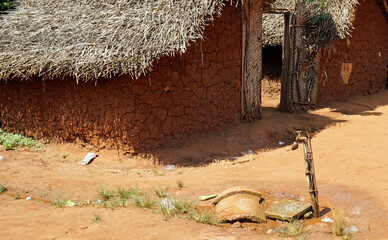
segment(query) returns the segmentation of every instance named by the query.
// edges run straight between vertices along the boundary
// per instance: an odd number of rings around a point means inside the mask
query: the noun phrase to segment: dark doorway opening
[[[386,89],[388,89],[388,65],[387,63],[387,67],[386,80]]]
[[[262,64],[263,69],[262,90],[262,106],[267,107],[278,108],[280,102],[281,88],[282,63],[282,58],[283,50],[281,45],[277,46],[267,46],[263,47],[262,52],[263,56],[262,60],[263,66]]]

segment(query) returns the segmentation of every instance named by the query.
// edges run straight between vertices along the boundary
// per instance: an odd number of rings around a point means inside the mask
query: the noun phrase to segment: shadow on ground
[[[192,167],[203,166],[219,160],[232,160],[245,155],[252,151],[254,152],[266,151],[290,145],[294,142],[297,130],[303,130],[314,134],[328,127],[336,125],[347,121],[345,116],[349,115],[372,116],[380,115],[381,113],[374,110],[379,106],[388,105],[388,91],[383,91],[372,96],[362,96],[349,99],[345,101],[331,103],[324,107],[308,112],[300,114],[292,114],[279,112],[276,108],[267,107],[263,109],[263,119],[252,123],[237,123],[223,129],[217,130],[213,132],[189,137],[183,140],[175,141],[163,147],[140,153],[138,154],[151,156],[155,164],[162,164],[160,165],[172,164],[182,167]],[[284,145],[278,144],[284,141]]]

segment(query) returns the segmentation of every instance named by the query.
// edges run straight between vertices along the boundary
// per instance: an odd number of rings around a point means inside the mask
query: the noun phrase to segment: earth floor
[[[0,195],[0,239],[212,239],[284,239],[275,234],[267,234],[268,229],[280,226],[278,222],[271,221],[267,224],[243,224],[244,228],[232,228],[227,224],[213,226],[197,223],[184,218],[171,218],[167,220],[155,210],[145,210],[132,206],[113,210],[94,206],[55,208],[46,202],[59,198],[68,198],[79,204],[100,199],[95,190],[102,185],[109,189],[135,185],[151,194],[154,188],[160,185],[168,185],[170,195],[195,200],[201,195],[213,194],[234,186],[247,186],[261,190],[268,198],[277,199],[288,197],[309,199],[304,170],[303,153],[301,147],[294,151],[289,151],[297,129],[315,132],[312,142],[322,216],[332,218],[330,207],[343,208],[351,226],[356,226],[359,232],[355,234],[354,239],[388,239],[388,170],[387,157],[388,121],[388,90],[373,95],[356,97],[302,114],[281,113],[275,108],[276,100],[268,101],[263,110],[263,119],[252,124],[236,124],[209,134],[203,134],[134,156],[123,155],[114,150],[100,150],[94,162],[86,167],[76,164],[93,148],[71,144],[48,144],[42,153],[24,149],[0,153],[3,158],[0,163],[0,182],[6,182],[9,193]],[[306,221],[307,239],[341,239],[331,234],[331,224],[312,219]],[[92,223],[93,213],[98,213],[103,220],[99,223]],[[177,170],[167,171],[162,167],[167,164],[177,165]],[[181,190],[176,184],[179,179],[185,185]],[[61,156],[66,152],[70,153],[68,161]],[[26,196],[34,197],[32,201],[25,201]],[[14,199],[16,192],[22,197],[18,200]]]

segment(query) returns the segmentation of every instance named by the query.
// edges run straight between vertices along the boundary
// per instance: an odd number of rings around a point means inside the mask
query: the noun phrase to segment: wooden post
[[[256,0],[246,0],[242,6],[243,21],[242,32],[242,57],[243,55],[242,64],[242,81],[241,86],[242,120],[250,122],[261,118],[261,90],[262,68],[262,22],[263,2]]]
[[[290,101],[290,97],[288,89],[290,89],[289,73],[290,65],[290,13],[285,13],[284,16],[284,27],[283,44],[282,65],[281,87],[280,111],[290,112],[292,110],[287,108],[291,105],[286,103]]]
[[[315,172],[313,158],[311,140],[311,136],[307,134],[307,138],[305,137],[301,137],[301,131],[298,131],[298,134],[296,140],[299,141],[303,141],[304,150],[305,166],[305,172],[307,179],[309,190],[309,192],[312,204],[314,216],[315,218],[319,218],[320,216],[319,208],[318,193],[315,175]]]

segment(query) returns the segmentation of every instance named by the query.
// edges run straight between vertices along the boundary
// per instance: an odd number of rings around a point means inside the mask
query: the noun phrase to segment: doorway
[[[263,42],[266,43],[262,50],[263,56],[263,63],[262,68],[263,68],[262,91],[262,106],[273,109],[278,109],[284,112],[284,107],[286,100],[285,95],[289,83],[288,78],[290,54],[290,41],[289,37],[290,31],[290,19],[291,9],[278,9],[268,8],[263,15]]]
[[[281,45],[277,45],[275,46],[267,46],[263,47],[262,51],[263,55],[263,64],[262,93],[262,107],[278,108],[280,103],[281,89],[282,60],[282,54],[283,50]]]

